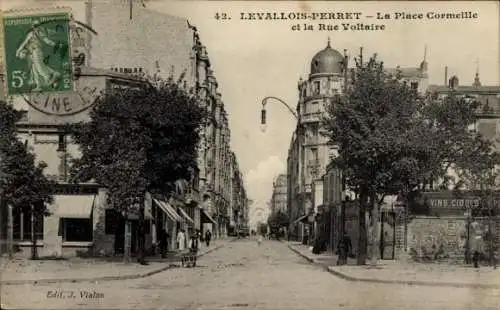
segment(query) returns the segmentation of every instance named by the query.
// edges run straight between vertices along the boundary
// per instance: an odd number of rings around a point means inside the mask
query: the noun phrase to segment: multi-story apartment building
[[[429,95],[436,99],[441,99],[447,96],[452,92],[457,96],[466,98],[470,100],[475,100],[479,101],[480,105],[476,114],[478,118],[478,120],[471,129],[479,132],[486,138],[492,140],[497,148],[499,147],[500,129],[499,125],[500,115],[500,86],[486,86],[481,84],[479,73],[477,69],[472,85],[459,85],[459,78],[455,75],[448,79],[446,71],[445,76],[445,84],[441,85],[429,85],[428,90]]]
[[[195,221],[202,230],[211,229],[216,235],[226,235],[229,219],[227,215],[231,199],[230,172],[231,168],[229,159],[231,155],[229,121],[222,97],[218,90],[218,83],[213,71],[206,47],[202,43],[196,28],[189,24],[187,20],[152,11],[139,5],[135,6],[130,17],[128,1],[117,0],[107,3],[98,1],[90,2],[87,16],[92,27],[120,29],[113,39],[131,43],[126,49],[116,52],[116,45],[102,37],[96,37],[92,45],[98,45],[94,49],[97,56],[91,58],[100,65],[126,69],[133,72],[137,66],[138,71],[142,70],[165,77],[177,77],[183,74],[185,88],[198,96],[200,104],[206,109],[207,119],[201,134],[198,165],[199,175],[191,186],[193,195],[193,201],[198,201],[203,210]],[[111,10],[118,16],[112,21],[101,13]],[[128,58],[127,65],[120,65],[121,53]],[[165,37],[169,38],[166,45]],[[149,27],[146,32],[143,27]],[[148,46],[147,51],[143,46]]]
[[[271,200],[271,212],[280,212],[287,213],[287,174],[279,174],[273,182],[273,188]]]
[[[246,194],[244,183],[243,175],[240,170],[236,155],[232,152],[231,186],[232,198],[228,214],[229,220],[228,233],[234,233],[238,227],[245,226],[247,219],[245,215],[248,211],[248,200]]]
[[[457,203],[457,197],[450,191],[443,191],[436,187],[441,182],[435,182],[433,186],[428,187],[422,195],[431,213],[419,214],[425,216],[420,220],[418,216],[411,221],[404,215],[404,205],[396,201],[396,197],[388,197],[387,201],[381,207],[382,212],[379,225],[380,237],[380,257],[386,259],[393,259],[407,256],[410,248],[416,249],[416,253],[420,253],[421,248],[431,248],[441,242],[445,245],[443,249],[452,260],[463,260],[463,248],[470,237],[470,229],[466,228],[467,222],[465,203]],[[471,85],[460,85],[458,77],[453,75],[449,80],[447,66],[445,70],[444,85],[428,85],[425,71],[428,65],[424,58],[419,69],[403,69],[402,71],[407,83],[421,94],[432,100],[440,100],[452,94],[466,99],[479,101],[480,105],[476,113],[477,121],[470,129],[478,132],[493,142],[498,149],[500,116],[500,86],[485,86],[481,84],[478,69]],[[332,165],[328,165],[327,170],[323,177],[324,186],[323,203],[323,209],[320,213],[327,214],[324,229],[329,234],[332,248],[337,243],[342,232],[349,234],[353,243],[353,251],[357,252],[358,226],[358,216],[357,209],[353,203],[349,208],[342,209],[344,196],[355,197],[348,194],[342,186],[341,172]],[[465,190],[460,196],[461,201],[474,201],[478,198]],[[448,172],[451,176],[456,176],[452,167]],[[451,231],[447,229],[451,225],[457,228]],[[433,219],[433,214],[441,214]],[[395,73],[392,69],[387,71]],[[453,187],[453,182],[449,185]]]
[[[74,34],[73,50],[78,44],[78,52],[83,55],[82,76],[78,82],[78,91],[65,94],[42,94],[35,96],[11,96],[11,100],[18,109],[26,111],[26,117],[19,125],[19,135],[33,151],[38,161],[45,161],[48,165],[46,172],[58,182],[58,191],[54,197],[53,215],[44,219],[41,227],[37,228],[44,250],[50,254],[57,252],[73,253],[77,250],[91,249],[100,253],[113,252],[124,245],[114,241],[124,226],[122,217],[107,208],[105,201],[106,192],[96,184],[71,184],[68,179],[70,158],[79,157],[79,149],[61,129],[61,124],[88,120],[88,108],[92,106],[92,95],[115,85],[132,86],[141,83],[136,74],[156,74],[164,78],[178,78],[182,75],[185,89],[198,97],[200,104],[206,109],[207,117],[205,125],[201,132],[198,167],[193,167],[194,174],[191,180],[177,182],[178,191],[165,200],[149,196],[147,200],[146,219],[151,220],[147,230],[150,237],[151,228],[165,227],[172,238],[170,244],[175,245],[175,235],[181,226],[188,230],[208,228],[218,231],[218,227],[227,222],[227,210],[232,198],[230,167],[230,135],[227,117],[205,47],[201,43],[197,30],[184,19],[153,11],[136,5],[130,16],[128,1],[113,0],[109,1],[87,1],[84,22],[98,33],[85,32]],[[15,217],[15,233],[19,245],[28,246],[25,236],[29,236],[30,218],[18,213]],[[71,106],[82,107],[78,112],[61,110],[59,102],[67,102]],[[46,8],[44,12],[71,12],[71,8],[60,9]],[[37,106],[37,102],[55,102],[45,110]],[[135,247],[135,228],[132,224],[132,248]],[[85,231],[78,234],[71,235],[71,231]],[[151,238],[147,237],[147,244],[151,244]],[[156,225],[152,225],[154,218]]]
[[[323,176],[332,156],[336,154],[335,146],[328,145],[328,138],[320,134],[322,120],[325,115],[325,107],[335,95],[343,93],[351,75],[348,65],[348,58],[345,50],[343,55],[332,47],[328,41],[328,45],[311,59],[310,73],[307,80],[300,79],[298,83],[299,99],[297,106],[297,112],[300,117],[290,145],[288,156],[288,208],[292,221],[290,229],[291,234],[301,239],[304,234],[313,235],[314,225],[302,225],[309,223],[313,224],[315,216],[323,205]],[[408,83],[414,88],[420,91],[425,91],[427,84],[427,63],[424,59],[420,66],[415,68],[405,68],[385,69],[390,73],[398,74],[402,79],[404,83]]]

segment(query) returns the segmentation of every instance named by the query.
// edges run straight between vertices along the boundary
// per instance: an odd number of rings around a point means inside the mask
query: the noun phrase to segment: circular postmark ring
[[[53,53],[48,55],[44,60],[47,64],[50,60],[50,57],[57,57],[66,58],[70,61],[67,66],[62,69],[66,71],[63,74],[69,78],[64,81],[66,84],[70,78],[72,85],[71,90],[56,92],[31,92],[22,95],[23,99],[32,107],[36,110],[45,114],[61,116],[70,116],[81,112],[93,106],[100,93],[96,87],[81,85],[79,80],[82,75],[82,68],[86,66],[89,52],[89,42],[90,36],[99,34],[92,27],[74,19],[70,14],[69,18],[46,20],[35,24],[27,31],[26,36],[31,33],[35,36],[39,33],[41,33],[40,29],[49,28],[54,32],[67,32],[68,39],[67,46],[63,46],[54,44]]]

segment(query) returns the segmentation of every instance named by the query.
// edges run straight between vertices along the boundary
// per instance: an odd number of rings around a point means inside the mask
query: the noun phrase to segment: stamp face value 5
[[[73,90],[70,46],[69,13],[53,13],[27,16],[7,16],[3,18],[6,70],[7,90],[10,95],[19,95],[37,92],[56,92]]]

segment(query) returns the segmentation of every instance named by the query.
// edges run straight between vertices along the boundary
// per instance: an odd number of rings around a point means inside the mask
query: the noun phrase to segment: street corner
[[[316,258],[314,256],[309,250],[309,248],[303,245],[292,244],[288,243],[287,245],[290,250],[297,254],[311,263],[317,264],[321,264],[321,262]]]

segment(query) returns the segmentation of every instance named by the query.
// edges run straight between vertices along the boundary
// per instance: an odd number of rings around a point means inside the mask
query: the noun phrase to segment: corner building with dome
[[[349,82],[349,78],[353,69],[349,69],[349,58],[345,49],[342,53],[332,47],[329,39],[327,46],[315,54],[311,61],[310,68],[310,74],[306,80],[300,79],[298,83],[299,99],[296,107],[299,118],[289,146],[287,161],[287,194],[288,200],[287,204],[290,221],[289,231],[292,238],[307,244],[311,244],[320,227],[319,221],[321,214],[325,214],[336,199],[340,199],[340,184],[335,182],[327,173],[327,168],[331,157],[337,153],[335,146],[328,146],[328,138],[320,134],[322,117],[326,116],[326,107],[328,103],[335,95],[344,93],[344,86]],[[427,63],[424,55],[424,61],[417,67],[386,69],[390,73],[399,72],[404,82],[421,92],[425,92],[428,84]]]

